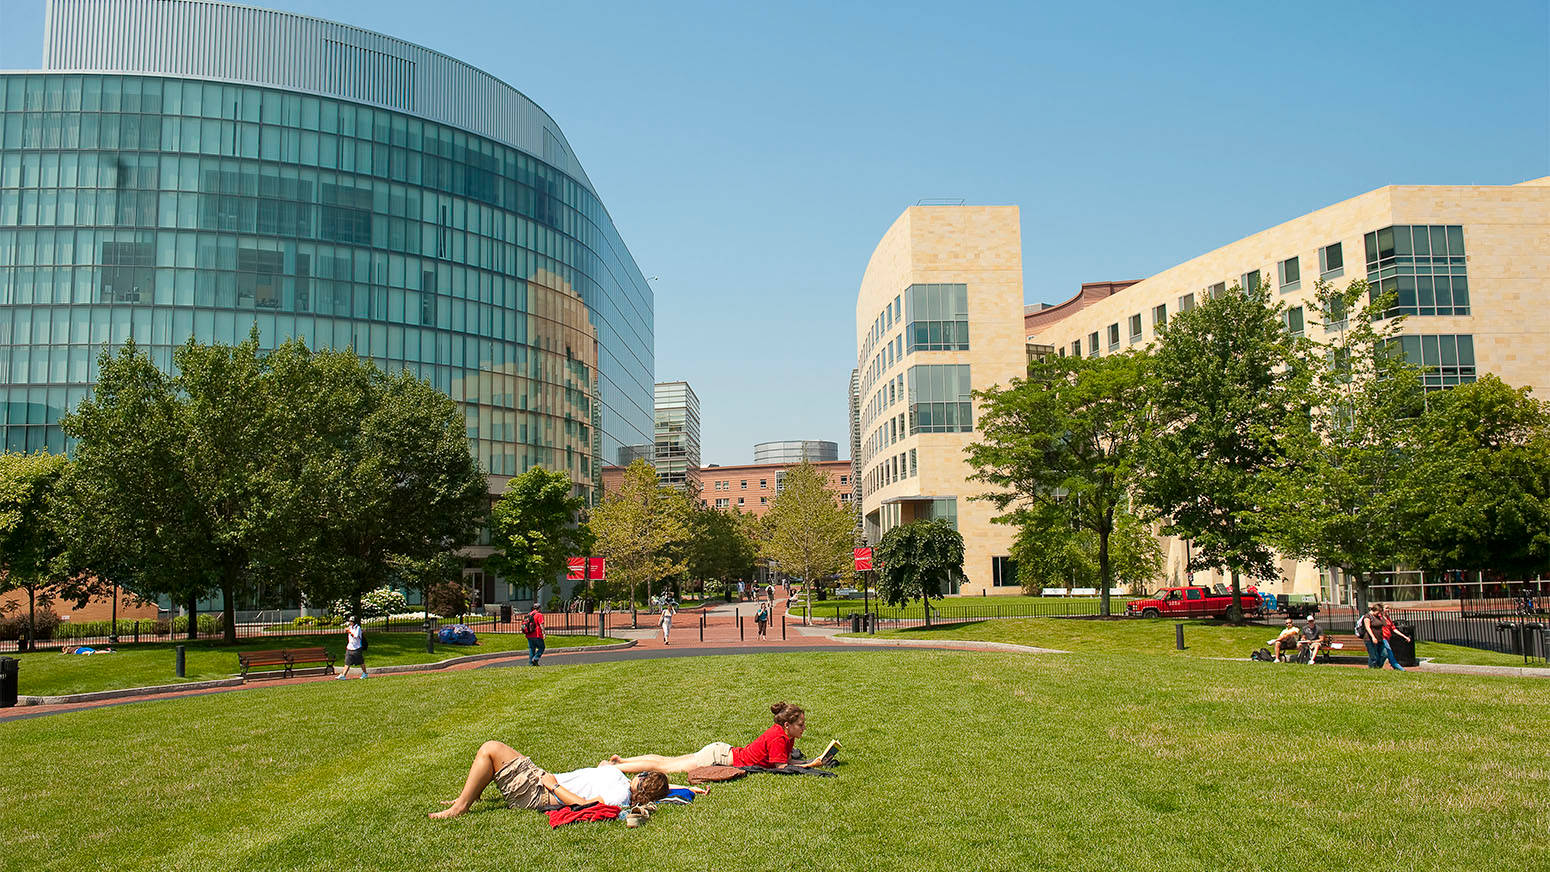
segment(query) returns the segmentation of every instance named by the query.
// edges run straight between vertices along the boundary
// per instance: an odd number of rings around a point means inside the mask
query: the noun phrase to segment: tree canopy
[[[761,554],[778,563],[782,573],[802,578],[809,611],[813,589],[829,577],[847,578],[853,575],[853,551],[856,541],[856,519],[854,513],[837,502],[835,494],[828,489],[824,475],[810,462],[804,461],[787,469],[779,491],[763,518],[763,536],[760,546]]]
[[[7,452],[0,456],[0,594],[20,590],[27,594],[29,644],[36,637],[36,610],[38,605],[48,606],[56,596],[83,602],[92,590],[83,578],[67,571],[63,561],[65,536],[60,528],[61,517],[57,508],[58,496],[68,463],[65,457],[44,452],[30,453]]]
[[[608,560],[609,587],[618,586],[628,590],[632,601],[638,600],[637,591],[643,587],[649,600],[653,584],[662,579],[682,573],[687,564],[683,546],[688,542],[692,507],[688,497],[681,491],[660,482],[653,467],[643,459],[638,459],[625,468],[621,485],[618,490],[607,493],[590,514],[588,524],[596,540],[596,551]]]
[[[535,599],[540,599],[540,588],[555,583],[566,566],[567,557],[590,555],[594,540],[591,530],[578,522],[586,500],[573,494],[574,487],[567,473],[535,467],[511,479],[504,494],[492,509],[490,531],[495,552],[485,561],[486,567],[513,583],[530,588]]]
[[[926,624],[930,623],[930,600],[942,597],[948,589],[952,579],[963,574],[964,543],[961,535],[951,523],[941,519],[900,524],[883,535],[875,554],[880,566],[878,597],[891,605],[901,605],[912,599],[920,599],[925,607]]]

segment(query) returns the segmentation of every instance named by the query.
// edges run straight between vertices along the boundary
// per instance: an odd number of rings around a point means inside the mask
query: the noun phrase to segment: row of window
[[[888,373],[892,366],[916,351],[964,351],[969,349],[967,286],[961,283],[923,283],[912,285],[886,305],[875,319],[861,350],[859,360],[869,361],[862,369],[861,392],[871,396],[862,413],[862,426],[867,427],[889,405],[898,399],[900,387],[893,376],[874,393],[872,387]],[[903,325],[900,333],[891,335],[894,328]]]
[[[920,433],[947,433],[972,432],[971,366],[966,364],[918,365],[909,367],[905,374],[907,411],[891,416],[871,433],[864,446],[863,463],[867,463],[879,452],[905,438]]]
[[[902,451],[884,459],[864,475],[865,492],[869,494],[899,481],[918,475],[917,450],[912,448],[906,452]]]

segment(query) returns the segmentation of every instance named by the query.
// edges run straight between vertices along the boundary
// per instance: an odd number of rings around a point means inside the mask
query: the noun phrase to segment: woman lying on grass
[[[542,770],[528,757],[499,741],[487,741],[477,752],[461,794],[444,810],[428,815],[433,819],[444,819],[458,816],[466,812],[493,780],[509,807],[519,809],[550,810],[565,805],[581,805],[596,802],[622,807],[655,802],[667,794],[668,784],[665,775],[655,772],[645,772],[632,779],[627,777],[621,767],[608,763],[556,775]]]
[[[805,732],[805,712],[800,706],[784,702],[777,702],[771,706],[774,724],[749,745],[735,748],[724,742],[712,742],[696,752],[677,756],[646,754],[625,758],[615,754],[599,765],[612,765],[624,773],[668,773],[685,772],[698,767],[716,765],[776,767],[789,764],[792,745]],[[794,765],[810,768],[820,765],[822,761],[815,759]]]

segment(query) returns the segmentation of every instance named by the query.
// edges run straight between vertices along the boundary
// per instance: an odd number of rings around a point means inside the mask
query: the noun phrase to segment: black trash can
[[[862,630],[862,616],[858,613],[851,612],[849,616],[850,620],[850,631],[853,633],[860,633]]]
[[[1499,634],[1505,634],[1508,651],[1504,652],[1520,656],[1523,652],[1523,637],[1518,625],[1511,622],[1504,622],[1497,623],[1496,629]]]
[[[1405,667],[1411,667],[1419,665],[1415,653],[1416,629],[1414,625],[1407,622],[1395,623],[1395,632],[1389,640],[1390,645],[1397,660]],[[1404,634],[1408,639],[1400,637],[1400,633]]]
[[[15,658],[3,657],[0,661],[0,707],[12,707],[16,705],[18,700],[19,660]]]
[[[512,619],[512,607],[508,604],[502,604],[500,607],[500,622],[503,624],[509,624]]]

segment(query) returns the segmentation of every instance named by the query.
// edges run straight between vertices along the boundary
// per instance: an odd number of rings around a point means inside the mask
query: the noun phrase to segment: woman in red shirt
[[[715,765],[777,767],[789,764],[792,745],[805,732],[805,712],[799,705],[778,701],[770,707],[774,723],[754,741],[742,747],[734,747],[724,742],[713,742],[694,753],[675,756],[648,754],[624,758],[614,754],[604,763],[616,766],[626,774],[654,771],[665,773],[685,772],[697,767]],[[820,764],[816,759],[794,765],[810,767]]]

